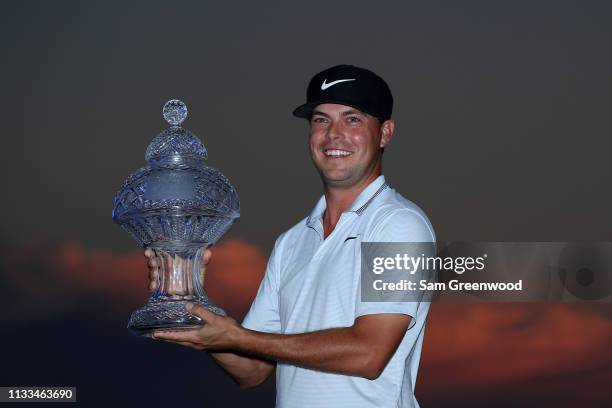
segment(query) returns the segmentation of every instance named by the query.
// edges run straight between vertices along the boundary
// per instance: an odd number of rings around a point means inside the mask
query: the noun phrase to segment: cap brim
[[[313,101],[315,102],[306,103],[295,108],[293,112],[293,115],[300,118],[310,119],[310,118],[315,107],[320,104],[326,102],[320,101]],[[332,101],[328,101],[329,104]]]
[[[299,106],[293,110],[293,115],[300,118],[310,119],[314,110],[318,105],[326,103],[332,103],[339,104],[352,107],[376,117],[378,117],[377,115],[371,112],[360,105],[345,101],[335,98],[330,98],[328,99],[323,99],[304,104]]]

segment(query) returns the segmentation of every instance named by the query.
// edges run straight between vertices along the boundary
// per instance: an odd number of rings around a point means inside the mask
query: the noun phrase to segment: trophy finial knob
[[[186,105],[181,100],[173,99],[166,102],[163,107],[162,111],[164,119],[172,126],[177,126],[181,124],[187,116],[188,112]]]

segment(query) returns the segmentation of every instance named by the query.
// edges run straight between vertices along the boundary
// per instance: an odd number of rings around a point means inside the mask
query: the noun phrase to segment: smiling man
[[[216,315],[198,306],[189,307],[190,312],[201,317],[206,323],[201,329],[185,332],[157,332],[154,337],[207,351],[243,388],[259,385],[276,370],[277,407],[417,407],[414,391],[429,302],[362,302],[360,296],[361,242],[435,242],[435,235],[427,217],[415,204],[405,199],[388,185],[381,173],[383,152],[394,134],[394,123],[391,117],[393,102],[391,92],[385,81],[369,70],[341,64],[314,75],[308,87],[306,103],[295,109],[294,115],[308,120],[310,125],[310,155],[323,181],[323,195],[309,215],[277,239],[257,295],[241,326],[231,318]],[[155,260],[151,258],[151,271],[155,274]],[[210,259],[211,252],[206,250],[205,263]]]

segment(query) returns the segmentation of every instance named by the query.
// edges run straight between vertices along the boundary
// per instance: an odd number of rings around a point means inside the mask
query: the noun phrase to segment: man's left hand
[[[155,331],[152,338],[172,342],[191,347],[198,350],[208,350],[229,349],[232,345],[232,339],[236,337],[243,328],[232,318],[218,315],[196,304],[188,303],[185,307],[190,313],[199,317],[204,321],[204,325],[200,329],[173,331],[160,329]]]

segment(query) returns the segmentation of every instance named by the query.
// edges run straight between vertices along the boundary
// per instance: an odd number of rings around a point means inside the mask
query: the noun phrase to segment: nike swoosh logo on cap
[[[336,84],[343,82],[349,81],[353,81],[356,79],[342,79],[330,82],[331,83],[326,83],[326,79],[325,78],[323,82],[321,85],[321,90],[325,90],[330,87]]]

